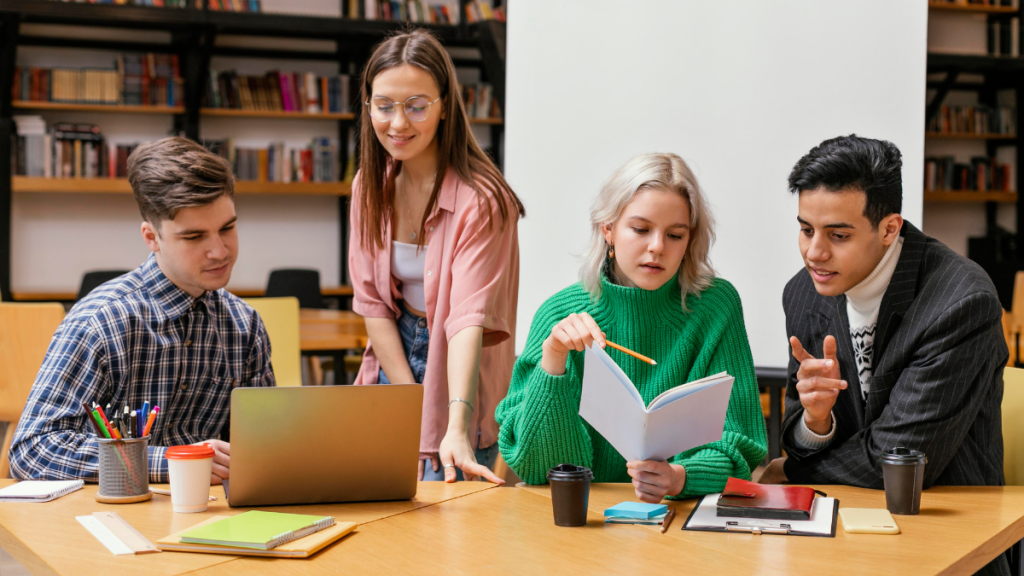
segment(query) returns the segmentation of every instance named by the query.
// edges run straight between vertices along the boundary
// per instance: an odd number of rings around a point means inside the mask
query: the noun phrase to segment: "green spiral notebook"
[[[227,546],[269,550],[288,542],[314,533],[334,525],[335,521],[333,517],[327,517],[259,511],[249,511],[244,513],[193,529],[181,535],[180,542]]]

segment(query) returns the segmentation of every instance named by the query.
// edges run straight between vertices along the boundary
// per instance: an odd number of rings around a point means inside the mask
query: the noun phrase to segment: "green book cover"
[[[335,524],[334,517],[328,517],[259,511],[249,511],[242,514],[194,529],[181,535],[181,542],[240,547],[269,550],[280,545],[316,532]]]

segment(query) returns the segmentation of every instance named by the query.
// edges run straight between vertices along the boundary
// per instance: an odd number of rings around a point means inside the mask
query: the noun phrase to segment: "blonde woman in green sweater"
[[[592,468],[595,482],[632,482],[638,498],[649,503],[722,491],[728,476],[748,479],[767,453],[766,434],[739,296],[732,284],[714,276],[708,257],[714,238],[714,222],[695,177],[682,159],[674,154],[646,154],[631,159],[606,182],[591,211],[592,241],[581,272],[581,281],[548,298],[535,315],[525,350],[516,363],[509,393],[497,409],[500,450],[506,462],[528,484],[544,484],[548,469],[564,462]],[[672,387],[726,370],[735,378],[722,439],[677,455],[666,461],[626,461],[610,444],[578,415],[582,385],[585,346],[593,344],[604,347],[607,339],[657,360],[655,367],[608,347],[608,351],[636,386],[646,403]]]

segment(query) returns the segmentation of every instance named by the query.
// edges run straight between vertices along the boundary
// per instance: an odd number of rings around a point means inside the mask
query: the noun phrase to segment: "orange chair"
[[[7,427],[0,449],[0,478],[6,478],[9,474],[8,454],[15,431],[34,381],[43,361],[47,349],[57,328],[65,316],[64,307],[58,303],[0,303],[0,422],[7,422]]]

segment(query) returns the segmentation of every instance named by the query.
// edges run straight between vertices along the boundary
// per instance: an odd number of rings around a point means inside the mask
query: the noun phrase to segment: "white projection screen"
[[[711,254],[717,273],[739,288],[755,365],[785,367],[788,354],[781,298],[784,285],[802,266],[797,244],[797,199],[787,191],[786,178],[796,160],[824,139],[850,133],[892,141],[903,152],[903,217],[920,227],[922,207],[927,9],[926,0],[788,0],[729,2],[674,0],[555,2],[547,0],[515,0],[509,6],[506,117],[506,176],[528,209],[520,224],[521,278],[516,350],[522,352],[535,311],[546,298],[577,280],[579,261],[589,237],[588,216],[590,205],[604,181],[626,160],[640,153],[668,151],[681,155],[696,173],[717,219],[717,241]]]

